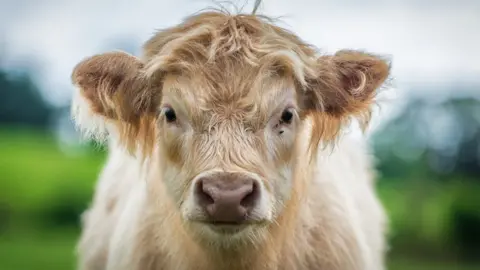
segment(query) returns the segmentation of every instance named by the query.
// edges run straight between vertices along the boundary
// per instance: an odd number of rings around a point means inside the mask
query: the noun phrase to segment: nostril
[[[255,181],[253,181],[251,191],[241,200],[240,205],[247,209],[253,208],[253,207],[259,196],[259,190],[258,183]]]
[[[214,204],[214,200],[212,196],[209,194],[208,190],[204,187],[203,182],[204,181],[198,181],[195,188],[196,195],[199,204],[203,206]]]

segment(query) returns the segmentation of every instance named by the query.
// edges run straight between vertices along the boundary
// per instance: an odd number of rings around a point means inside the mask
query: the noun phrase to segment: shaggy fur
[[[137,58],[122,52],[115,52],[89,57],[76,66],[71,77],[77,88],[72,111],[78,127],[91,137],[110,142],[110,154],[99,180],[92,206],[83,216],[83,231],[79,246],[80,257],[79,268],[84,270],[225,269],[271,269],[384,270],[384,240],[386,217],[375,195],[371,161],[363,142],[356,142],[341,133],[343,127],[354,117],[367,126],[377,89],[384,83],[389,73],[389,64],[377,56],[363,52],[343,50],[333,55],[319,55],[317,49],[286,30],[274,25],[268,18],[257,15],[233,15],[222,12],[204,12],[188,18],[179,25],[160,31],[145,43],[143,57]],[[262,197],[251,217],[252,223],[234,232],[221,232],[203,224],[206,215],[195,203],[192,187],[200,176],[212,174],[219,171],[245,174],[259,180]],[[177,118],[172,123],[165,119],[165,110],[174,110]],[[282,122],[282,113],[288,110],[294,114],[291,123]],[[333,153],[323,147],[334,141]]]

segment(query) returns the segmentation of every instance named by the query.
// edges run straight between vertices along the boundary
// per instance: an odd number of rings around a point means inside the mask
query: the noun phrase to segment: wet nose
[[[258,184],[256,180],[242,174],[226,173],[222,173],[199,179],[197,183],[196,190],[197,201],[200,206],[204,208],[212,222],[221,223],[239,223],[243,221],[254,206],[259,197],[259,191]]]

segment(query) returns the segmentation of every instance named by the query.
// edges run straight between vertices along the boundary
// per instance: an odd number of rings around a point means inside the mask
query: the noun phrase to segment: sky
[[[455,1],[439,0],[335,0],[264,0],[258,13],[276,17],[281,16],[282,26],[295,32],[302,38],[327,52],[333,52],[342,48],[360,49],[388,56],[392,62],[392,75],[395,94],[385,100],[398,99],[413,94],[411,85],[441,85],[453,82],[480,82],[480,8],[480,0],[459,0]],[[155,30],[171,26],[180,22],[182,18],[207,7],[217,6],[213,0],[100,0],[0,0],[0,54],[3,64],[11,69],[27,64],[37,67],[36,79],[47,99],[55,104],[64,104],[69,101],[72,91],[70,76],[73,67],[86,56],[122,48],[115,41],[127,42],[137,55],[142,42],[149,38]],[[238,7],[246,3],[244,10],[250,13],[254,0],[233,1]],[[432,91],[431,96],[440,95],[434,86],[421,91]]]

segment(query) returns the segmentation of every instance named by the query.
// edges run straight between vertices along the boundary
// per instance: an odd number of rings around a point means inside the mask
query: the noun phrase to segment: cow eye
[[[166,108],[164,112],[167,122],[171,123],[176,121],[176,115],[175,111],[171,108]]]
[[[293,118],[293,114],[291,110],[287,109],[283,111],[281,116],[281,120],[283,123],[290,124]]]

